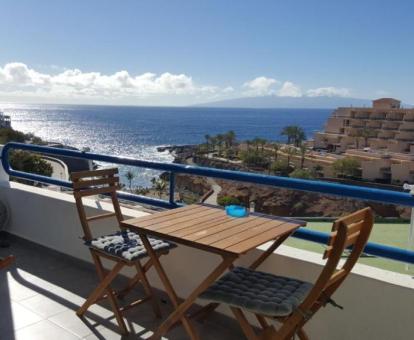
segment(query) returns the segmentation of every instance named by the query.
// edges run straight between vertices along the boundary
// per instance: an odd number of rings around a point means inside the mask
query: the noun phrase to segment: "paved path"
[[[42,157],[45,161],[51,165],[53,170],[52,177],[55,178],[62,180],[68,180],[69,176],[67,168],[62,161],[49,157]]]
[[[213,178],[206,177],[207,182],[211,185],[211,188],[213,189],[213,193],[203,202],[210,204],[215,205],[217,205],[217,200],[218,194],[221,190],[222,189]],[[186,158],[186,163],[189,165],[198,165],[194,163],[193,158],[188,158],[187,160]]]
[[[213,192],[204,202],[209,204],[216,205],[217,205],[217,200],[218,194],[221,190],[222,188],[216,183],[214,179],[208,178],[207,179],[213,190]]]

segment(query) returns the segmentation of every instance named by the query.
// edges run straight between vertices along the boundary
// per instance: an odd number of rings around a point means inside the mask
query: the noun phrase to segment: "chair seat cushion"
[[[120,231],[113,234],[98,237],[89,241],[85,242],[85,244],[91,247],[122,258],[131,261],[148,256],[147,252],[139,235],[136,233],[129,231]],[[174,244],[163,240],[147,237],[150,243],[155,252],[166,251],[177,246]]]
[[[236,267],[218,280],[203,293],[200,298],[241,308],[256,313],[271,316],[280,317],[290,315],[303,301],[314,285],[310,283],[286,277],[278,276],[271,274],[240,267]]]

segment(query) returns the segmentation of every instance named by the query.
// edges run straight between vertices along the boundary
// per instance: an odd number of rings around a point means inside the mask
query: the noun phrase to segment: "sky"
[[[125,0],[121,1],[93,0],[2,0],[0,7],[0,101],[44,103],[155,105],[188,105],[248,96],[347,96],[367,99],[392,96],[414,105],[414,0],[349,0],[345,1],[305,0],[286,1],[272,0],[162,0]]]

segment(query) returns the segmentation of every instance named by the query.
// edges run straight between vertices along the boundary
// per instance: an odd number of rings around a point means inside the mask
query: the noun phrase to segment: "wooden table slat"
[[[180,226],[174,226],[170,228],[162,229],[162,231],[173,235],[177,237],[181,237],[185,235],[190,234],[193,232],[198,230],[202,227],[209,228],[207,227],[218,225],[216,224],[221,224],[227,220],[226,217],[219,213],[208,218],[198,219],[200,220],[189,221],[185,223]]]
[[[164,224],[170,225],[191,219],[199,214],[210,214],[214,211],[205,207],[196,207],[192,210],[187,210],[180,213],[169,216],[163,216],[159,218],[154,217],[153,219],[144,221],[139,221],[139,226],[144,227],[153,227],[154,230],[160,229],[160,227]]]
[[[253,218],[248,221],[238,218],[230,222],[223,223],[202,233],[200,232],[191,235],[191,238],[186,237],[186,238],[205,244],[212,244],[224,238],[231,237],[245,230],[267,222],[266,220],[257,218]]]
[[[249,239],[233,245],[225,249],[228,251],[241,254],[249,251],[256,248],[261,245],[271,240],[273,240],[288,233],[290,233],[297,229],[297,224],[296,226],[289,223],[285,223],[275,228],[273,228],[267,231],[257,235]]]
[[[266,242],[292,232],[305,223],[287,218],[266,215],[254,213],[244,218],[234,218],[226,215],[225,210],[219,207],[203,204],[196,204],[188,206],[128,220],[122,222],[123,226],[142,234],[151,235],[185,245],[217,253],[239,255]]]
[[[199,226],[209,222],[215,219],[223,216],[222,211],[216,210],[211,210],[209,211],[204,211],[193,215],[182,220],[178,219],[174,220],[173,223],[164,222],[156,229],[162,232],[175,234],[175,232],[195,225]]]
[[[205,207],[203,208],[197,208],[193,210],[185,211],[181,214],[177,214],[172,216],[166,216],[159,219],[148,220],[143,222],[140,221],[136,223],[141,227],[146,227],[150,228],[154,230],[162,229],[163,227],[167,227],[175,224],[185,222],[201,216],[213,214],[215,211]]]
[[[209,244],[215,247],[225,249],[235,244],[248,240],[253,237],[260,233],[262,233],[270,229],[276,228],[287,222],[281,221],[277,221],[276,223],[273,221],[269,221],[262,224],[249,228],[237,233],[233,234],[233,236],[219,239],[215,242]]]
[[[130,219],[124,221],[122,222],[126,222],[129,224],[134,225],[138,220],[140,223],[145,221],[150,220],[150,221],[159,219],[168,216],[172,217],[172,215],[181,214],[182,214],[187,211],[191,211],[190,212],[199,207],[204,207],[201,205],[191,205],[183,207],[159,212],[145,216],[138,217]]]
[[[203,223],[203,230],[216,227],[220,225],[228,220],[228,217],[223,215],[224,216],[217,217],[207,222]],[[183,238],[188,235],[193,234],[200,230],[200,225],[193,225],[193,226],[182,229],[173,232],[176,237],[183,237]]]

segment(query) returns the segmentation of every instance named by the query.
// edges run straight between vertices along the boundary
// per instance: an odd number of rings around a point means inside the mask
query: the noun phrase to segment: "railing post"
[[[9,180],[9,176],[4,169],[3,166],[0,166],[0,182],[8,182]],[[1,152],[4,146],[5,145],[0,145],[0,152]]]
[[[170,204],[175,204],[175,173],[171,171],[169,175],[169,200]]]
[[[410,251],[414,250],[414,208],[411,208],[410,223],[408,239],[408,250]],[[412,267],[412,264],[407,263],[406,265],[406,269],[407,271],[411,269],[409,268]]]
[[[412,206],[411,209],[410,222],[407,249],[410,251],[414,250],[414,209]],[[410,194],[414,197],[414,185],[409,185],[411,184],[406,183],[403,187],[404,190],[410,190]],[[406,270],[409,271],[412,264],[406,263]]]

